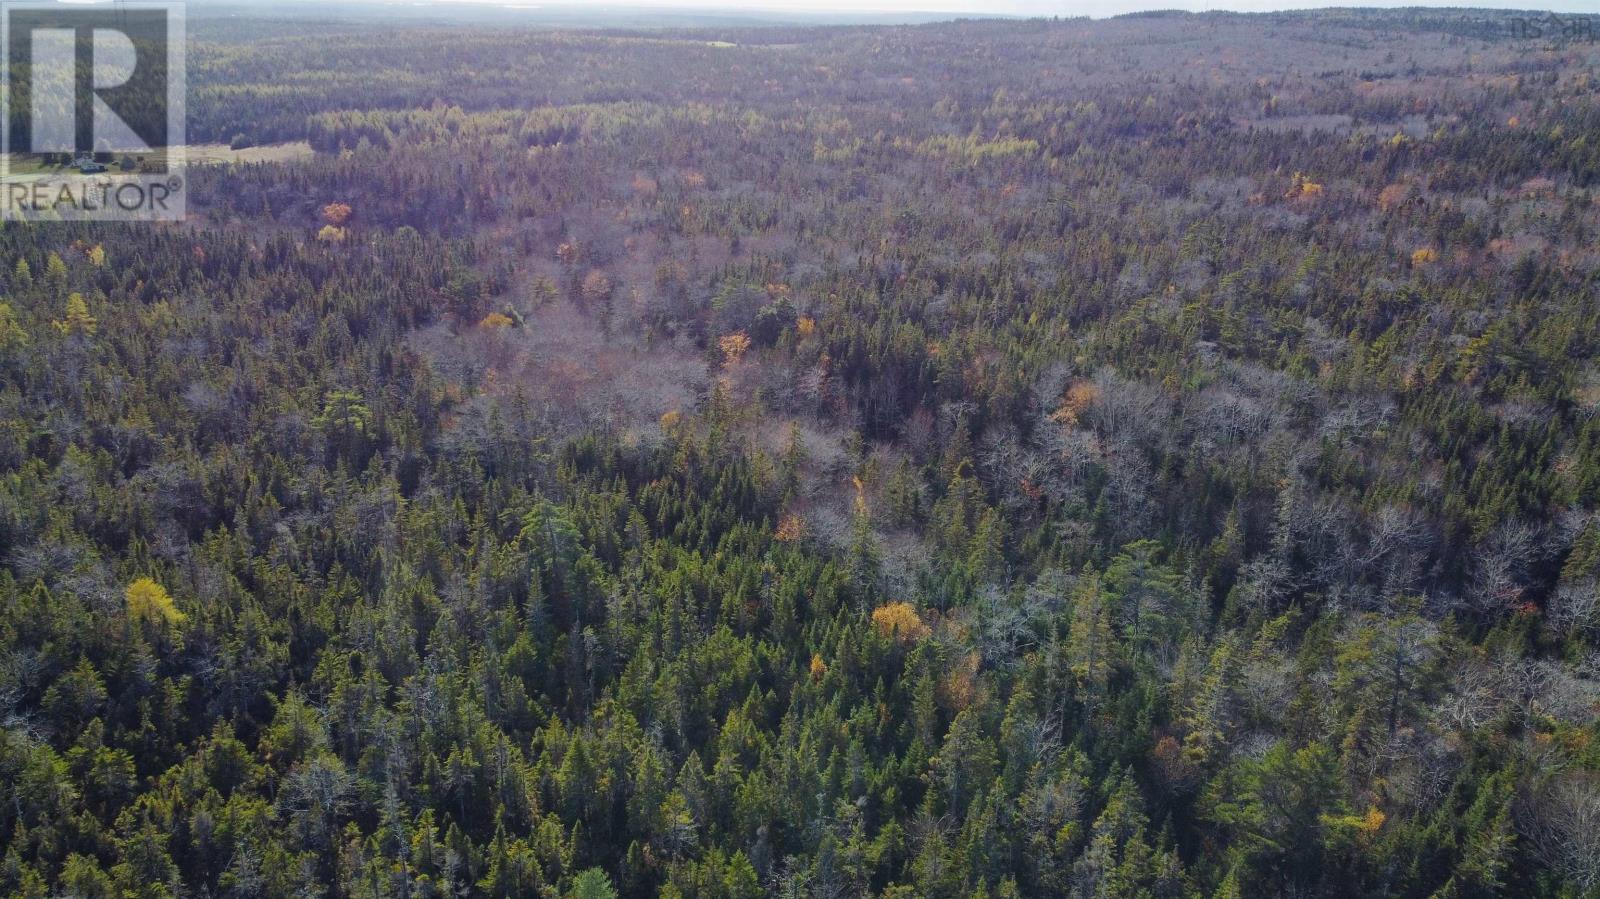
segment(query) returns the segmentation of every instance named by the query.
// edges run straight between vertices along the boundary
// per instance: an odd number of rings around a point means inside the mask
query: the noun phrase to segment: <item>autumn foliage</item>
[[[1388,212],[1395,210],[1411,197],[1412,191],[1409,185],[1402,183],[1394,183],[1386,186],[1378,193],[1377,204],[1381,211]]]
[[[790,513],[783,516],[774,532],[774,538],[781,542],[790,543],[798,541],[803,538],[806,528],[805,519],[796,513]]]
[[[351,217],[353,210],[349,204],[341,202],[333,202],[324,206],[322,210],[322,218],[325,224],[338,228],[344,227]]]
[[[1325,191],[1323,184],[1314,181],[1302,173],[1296,173],[1293,178],[1291,187],[1285,195],[1285,199],[1293,201],[1310,202],[1322,197]]]
[[[931,631],[912,605],[902,601],[885,604],[875,609],[872,614],[872,621],[881,634],[906,643],[916,642],[928,636]]]
[[[125,591],[126,606],[130,618],[136,621],[162,626],[177,625],[186,621],[186,615],[178,610],[173,599],[164,587],[150,577],[142,577],[131,583]]]
[[[1074,382],[1065,393],[1060,404],[1051,417],[1060,424],[1070,427],[1077,424],[1082,413],[1093,404],[1100,392],[1091,381],[1080,380]]]
[[[735,332],[719,339],[718,345],[723,355],[724,364],[731,366],[740,362],[751,347],[751,340],[744,332]]]

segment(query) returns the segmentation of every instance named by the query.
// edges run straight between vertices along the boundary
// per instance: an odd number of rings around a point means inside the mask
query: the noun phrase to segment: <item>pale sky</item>
[[[586,6],[721,9],[749,11],[776,10],[791,12],[901,12],[978,13],[1036,16],[1108,16],[1145,9],[1220,10],[1251,12],[1336,6],[1538,9],[1562,12],[1600,13],[1600,0],[1402,0],[1367,2],[1360,0],[1174,0],[853,0],[668,0],[607,0],[602,4],[568,0],[508,0],[507,6],[581,7]]]

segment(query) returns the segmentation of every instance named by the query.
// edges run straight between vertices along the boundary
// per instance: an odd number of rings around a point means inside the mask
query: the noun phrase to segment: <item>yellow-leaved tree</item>
[[[51,252],[47,258],[46,271],[46,282],[53,287],[59,289],[65,286],[68,278],[68,271],[64,261],[57,253]]]
[[[186,615],[177,609],[173,599],[163,586],[149,577],[142,577],[130,584],[126,591],[126,599],[129,616],[136,621],[147,622],[163,626],[180,624],[186,620]]]
[[[68,295],[66,306],[66,314],[63,320],[52,322],[61,333],[73,336],[90,336],[96,333],[97,321],[90,313],[85,298],[80,294],[75,292]]]
[[[886,604],[875,609],[872,614],[872,621],[880,633],[906,643],[917,642],[930,634],[930,628],[924,623],[914,607],[908,603],[900,601]]]
[[[751,340],[743,331],[729,334],[720,338],[718,342],[719,348],[724,356],[726,366],[732,366],[738,363],[750,349],[752,344]]]
[[[8,303],[0,302],[0,351],[16,349],[28,345],[28,335],[22,326],[12,308]]]

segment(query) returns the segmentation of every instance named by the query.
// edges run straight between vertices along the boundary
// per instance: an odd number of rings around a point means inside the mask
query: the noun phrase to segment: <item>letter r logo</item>
[[[184,181],[178,174],[184,162],[184,20],[182,0],[120,0],[88,7],[59,0],[0,0],[0,103],[0,181],[93,177],[101,189],[111,181],[146,180],[145,197],[181,191]],[[147,218],[182,217],[166,207],[151,211]],[[77,217],[107,217],[84,205],[74,211]],[[0,218],[12,210],[0,207]]]
[[[165,143],[165,118],[134,111],[130,122],[112,108],[118,97],[116,89],[128,86],[139,69],[137,49],[128,34],[110,28],[39,28],[31,31],[30,149],[34,152],[84,153],[101,152],[147,152]],[[71,103],[61,102],[70,96]]]
[[[175,20],[182,19],[166,6],[70,7],[55,3],[9,2],[3,3],[6,60],[12,70],[6,82],[8,152],[87,154],[150,151],[170,145],[173,84],[172,56]]]

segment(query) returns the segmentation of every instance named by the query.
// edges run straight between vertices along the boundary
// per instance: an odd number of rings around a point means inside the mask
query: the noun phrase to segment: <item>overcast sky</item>
[[[608,6],[707,8],[802,11],[985,13],[1016,15],[1105,16],[1145,9],[1263,11],[1334,6],[1533,8],[1570,12],[1600,12],[1600,0],[1402,0],[1398,2],[1347,0],[1308,2],[1304,0],[854,0],[717,0],[605,0]],[[507,6],[554,6],[593,5],[570,0],[508,0]]]

